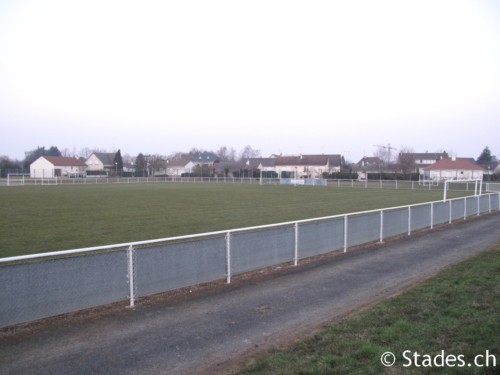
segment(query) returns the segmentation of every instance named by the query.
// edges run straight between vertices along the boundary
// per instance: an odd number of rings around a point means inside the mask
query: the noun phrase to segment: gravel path
[[[446,267],[487,249],[500,241],[500,214],[496,213],[464,222],[338,255],[323,258],[267,276],[243,281],[236,278],[234,283],[177,298],[140,305],[133,309],[119,309],[83,319],[69,317],[52,321],[47,325],[36,323],[36,329],[3,330],[0,335],[0,374],[202,374],[227,371],[244,359],[313,332],[324,324],[338,320],[352,311],[377,302],[429,277]]]

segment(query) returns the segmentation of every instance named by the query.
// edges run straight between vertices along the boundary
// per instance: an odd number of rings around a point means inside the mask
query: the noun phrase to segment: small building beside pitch
[[[425,168],[424,169],[424,175],[426,179],[437,181],[450,180],[476,180],[474,179],[482,180],[483,178],[484,169],[473,161],[473,159],[465,158],[458,158],[454,157],[452,158],[445,158],[438,161],[434,164]]]
[[[30,178],[45,178],[68,177],[85,177],[87,165],[82,161],[73,157],[41,156],[30,165]]]

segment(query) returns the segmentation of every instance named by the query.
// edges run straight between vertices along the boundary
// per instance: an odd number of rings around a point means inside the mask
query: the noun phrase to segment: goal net
[[[27,176],[27,175],[20,173],[9,173],[7,176],[7,186],[13,186],[24,185],[25,183],[25,179]]]
[[[470,180],[445,180],[444,183],[443,200],[446,200],[448,191],[456,191],[467,192],[475,196],[482,195],[482,179],[472,179]]]
[[[438,179],[434,178],[426,178],[426,176],[420,175],[419,178],[419,185],[424,186],[438,186],[439,184],[439,183]]]

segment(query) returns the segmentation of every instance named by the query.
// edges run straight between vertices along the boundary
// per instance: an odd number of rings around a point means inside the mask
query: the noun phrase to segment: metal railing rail
[[[165,183],[169,182],[182,183],[214,183],[237,184],[244,184],[279,185],[282,179],[278,178],[236,177],[182,177],[178,176],[162,177],[151,176],[149,177],[128,177],[88,176],[84,178],[55,177],[51,178],[32,178],[24,176],[21,179],[10,182],[7,178],[5,184],[14,186],[27,185],[76,185],[117,184],[154,183]],[[326,186],[333,187],[349,187],[354,188],[377,189],[416,190],[438,190],[443,189],[444,182],[440,182],[436,185],[421,185],[419,181],[405,180],[373,180],[341,179],[326,179]],[[482,184],[485,191],[492,192],[500,192],[500,183],[491,182],[482,180]],[[469,191],[474,188],[474,183],[465,184],[465,191]],[[449,183],[460,182],[450,180]],[[321,184],[315,184],[311,183],[311,185],[323,185]]]

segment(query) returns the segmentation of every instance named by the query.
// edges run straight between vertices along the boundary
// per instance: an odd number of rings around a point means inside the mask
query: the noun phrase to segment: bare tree
[[[149,175],[154,175],[162,172],[162,170],[166,170],[166,161],[164,157],[160,155],[156,154],[152,155],[144,155],[145,160],[147,164],[148,170]]]
[[[402,148],[399,154],[398,159],[398,163],[400,168],[402,172],[405,176],[414,172],[415,172],[416,166],[415,160],[412,154],[414,153],[412,149],[406,148]]]
[[[73,153],[67,148],[63,148],[61,151],[61,156],[66,157],[70,157],[74,155],[74,153]]]
[[[174,161],[188,159],[192,157],[192,154],[183,152],[174,152],[167,157],[168,160]]]
[[[247,145],[241,152],[240,156],[240,160],[241,160],[249,158],[256,158],[261,157],[261,153],[260,150],[253,149],[250,145]]]
[[[190,155],[192,156],[200,154],[205,151],[202,149],[198,149],[200,148],[193,147],[189,152]]]
[[[231,161],[236,161],[237,157],[236,154],[236,150],[234,148],[230,148],[229,151],[228,156],[228,160]]]
[[[384,161],[387,165],[391,164],[393,161],[394,155],[393,151],[394,151],[398,150],[390,145],[392,144],[388,144],[387,146],[383,145],[375,145],[373,146],[377,147],[377,151],[375,151],[373,156],[377,157]]]
[[[215,154],[217,155],[220,161],[227,161],[228,150],[226,146],[221,146],[217,151]]]
[[[215,154],[217,155],[220,161],[235,161],[236,157],[236,152],[233,148],[229,148],[225,146],[221,146]]]
[[[80,156],[85,158],[86,160],[91,155],[93,151],[90,148],[86,147],[81,149],[80,148],[79,154]]]

